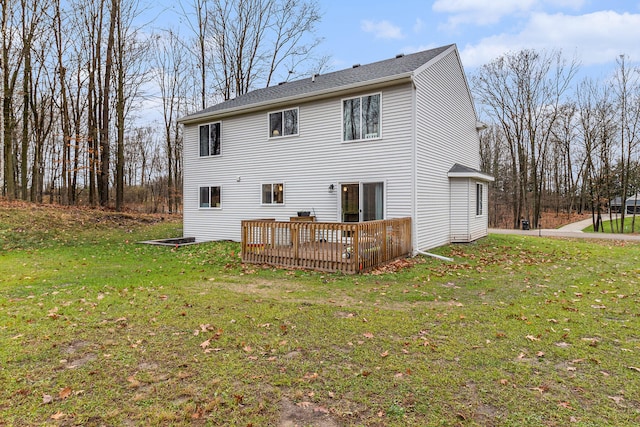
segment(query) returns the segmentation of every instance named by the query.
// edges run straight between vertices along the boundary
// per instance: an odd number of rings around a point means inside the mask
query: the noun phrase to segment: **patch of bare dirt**
[[[339,425],[330,415],[329,410],[322,406],[314,404],[310,402],[303,401],[296,404],[285,398],[281,402],[281,414],[278,426],[283,427],[338,427]]]

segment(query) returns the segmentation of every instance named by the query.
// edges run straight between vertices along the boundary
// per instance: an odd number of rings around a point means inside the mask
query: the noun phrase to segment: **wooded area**
[[[508,53],[481,67],[471,80],[480,114],[489,125],[481,134],[482,169],[497,178],[491,188],[489,219],[491,227],[518,228],[527,220],[532,228],[538,228],[542,212],[561,214],[591,212],[595,231],[622,232],[628,211],[623,208],[620,213],[620,219],[612,229],[602,230],[602,222],[605,217],[612,218],[608,202],[619,196],[624,201],[640,193],[639,143],[640,133],[640,69],[627,65],[628,59],[625,55],[618,56],[616,69],[599,81],[591,78],[576,79],[579,69],[578,61],[568,59],[559,51],[522,50],[518,52]],[[631,230],[635,232],[636,218],[633,213]]]
[[[2,154],[1,166],[2,195],[9,200],[18,199],[37,202],[139,209],[149,211],[178,212],[181,208],[182,156],[182,133],[176,119],[212,104],[270,84],[277,78],[287,79],[321,70],[325,59],[312,56],[319,41],[313,33],[320,18],[317,3],[304,0],[195,0],[181,3],[181,26],[172,18],[166,28],[158,28],[159,18],[147,23],[144,18],[149,6],[138,0],[3,0],[1,8],[2,50],[0,68],[2,76]],[[161,111],[161,119],[149,120],[147,116],[152,109]]]
[[[182,131],[176,119],[215,103],[281,81],[324,71],[328,59],[317,55],[316,26],[321,18],[318,4],[312,0],[191,0],[181,3],[180,27],[158,28],[157,20],[143,20],[149,8],[138,0],[4,0],[1,7],[2,42],[0,64],[2,79],[2,152],[0,174],[4,198],[30,201],[136,209],[154,212],[179,212],[182,204]],[[506,53],[470,75],[470,82],[481,120],[489,126],[481,134],[482,170],[497,178],[490,189],[490,226],[519,228],[523,220],[538,228],[542,213],[592,212],[597,229],[608,209],[608,202],[617,197],[624,201],[640,192],[640,72],[623,54],[617,60],[617,66],[600,80],[579,79],[580,64],[557,51],[524,50]],[[159,111],[158,119],[150,120],[149,111]]]

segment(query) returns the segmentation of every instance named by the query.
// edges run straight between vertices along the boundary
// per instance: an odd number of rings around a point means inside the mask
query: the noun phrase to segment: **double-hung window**
[[[482,183],[476,183],[476,215],[478,216],[483,215],[483,187],[484,187]]]
[[[200,188],[199,203],[200,208],[221,208],[221,186],[205,186]]]
[[[343,141],[353,141],[367,139],[380,138],[381,134],[380,132],[381,94],[374,94],[348,99],[344,99],[342,104],[343,122]]]
[[[298,108],[290,109],[269,113],[269,137],[274,138],[286,136],[298,135]]]
[[[221,154],[221,123],[217,122],[199,126],[199,152],[201,157],[216,156]]]
[[[262,184],[262,204],[270,205],[277,204],[284,204],[284,183],[268,183],[266,184]]]

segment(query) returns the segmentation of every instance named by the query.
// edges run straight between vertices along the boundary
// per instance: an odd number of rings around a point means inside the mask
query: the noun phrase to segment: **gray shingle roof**
[[[448,172],[448,177],[471,177],[487,181],[493,181],[494,179],[493,177],[476,169],[459,164],[455,163]]]
[[[225,110],[236,109],[300,96],[310,95],[338,89],[359,83],[398,76],[412,72],[454,45],[448,45],[432,49],[355,67],[325,74],[317,75],[313,78],[309,77],[266,88],[254,90],[230,100],[212,106],[198,112],[182,118],[181,120],[187,120],[191,118],[224,112]]]

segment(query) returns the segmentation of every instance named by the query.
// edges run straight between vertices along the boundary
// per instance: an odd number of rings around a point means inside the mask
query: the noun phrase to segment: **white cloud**
[[[533,11],[539,11],[543,9],[553,9],[557,10],[568,9],[576,11],[584,6],[586,0],[493,0],[489,1],[467,0],[436,0],[433,4],[432,9],[436,12],[450,14],[447,23],[447,27],[451,28],[455,28],[462,24],[473,24],[481,26],[493,24],[500,22],[506,16],[521,16]]]
[[[366,32],[374,34],[375,38],[382,39],[401,39],[405,37],[402,32],[401,28],[385,20],[376,22],[368,20],[363,20],[361,23],[361,29]]]
[[[614,61],[621,53],[625,53],[634,61],[640,60],[640,45],[637,38],[640,33],[640,14],[620,13],[612,11],[599,11],[581,15],[532,13],[528,21],[519,33],[504,33],[484,38],[476,44],[468,45],[461,49],[463,64],[470,67],[482,65],[509,51],[516,51],[524,48],[545,49],[561,49],[569,57],[575,53],[583,65],[592,65],[603,64]]]
[[[499,22],[504,16],[529,11],[537,2],[537,0],[495,0],[484,2],[480,2],[476,0],[436,0],[433,4],[432,8],[435,12],[446,13],[453,15],[448,18],[448,26],[454,28],[462,24],[466,24],[487,25]]]

